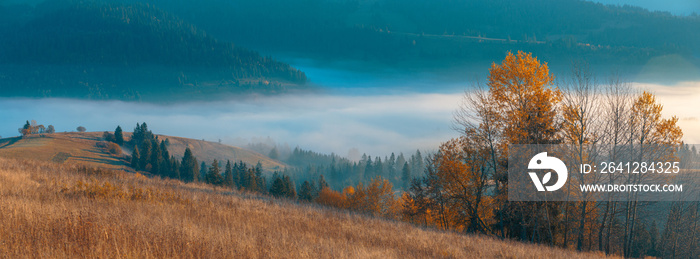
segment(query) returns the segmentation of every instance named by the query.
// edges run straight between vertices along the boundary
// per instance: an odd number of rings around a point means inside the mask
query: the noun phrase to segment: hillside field
[[[138,174],[109,170],[85,168],[74,164],[0,158],[0,256],[11,258],[77,258],[343,258],[594,258],[600,254],[582,253],[539,245],[497,240],[493,238],[430,230],[399,222],[381,219],[285,200],[280,200],[199,184],[185,184],[179,181],[146,178]]]
[[[17,137],[0,139],[0,157],[30,159],[42,161],[51,161],[59,163],[67,163],[84,165],[106,169],[114,170],[133,171],[128,165],[125,155],[130,155],[131,151],[129,147],[124,147],[122,156],[113,156],[98,146],[98,142],[103,141],[101,132],[88,132],[84,133],[69,132],[65,133],[41,134],[34,134],[27,137]],[[225,162],[229,158],[232,162],[241,161],[253,166],[260,162],[266,172],[284,169],[286,165],[279,161],[271,159],[256,152],[245,149],[202,140],[197,140],[170,136],[158,135],[161,140],[168,139],[170,143],[169,150],[170,154],[180,159],[184,153],[186,147],[189,146],[193,153],[200,162],[204,161],[209,164],[215,159]],[[131,133],[124,133],[126,141],[130,139]]]

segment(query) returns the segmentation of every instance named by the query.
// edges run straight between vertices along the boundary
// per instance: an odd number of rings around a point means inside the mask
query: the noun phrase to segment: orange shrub
[[[348,208],[348,201],[347,196],[339,192],[333,190],[327,187],[325,187],[320,191],[318,196],[315,201],[320,204],[327,206],[344,209]]]

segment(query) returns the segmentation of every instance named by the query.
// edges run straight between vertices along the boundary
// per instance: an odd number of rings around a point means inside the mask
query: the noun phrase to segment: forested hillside
[[[346,0],[331,1],[321,0],[288,1],[268,0],[249,0],[235,1],[209,0],[191,4],[187,1],[148,0],[153,4],[169,10],[213,34],[248,46],[275,51],[286,51],[334,60],[340,58],[377,61],[396,66],[415,66],[427,68],[479,61],[498,61],[507,50],[521,50],[530,52],[553,63],[560,63],[565,67],[573,59],[611,67],[637,66],[645,64],[651,57],[676,53],[697,62],[700,35],[691,32],[700,31],[700,16],[680,17],[630,6],[618,7],[577,0],[558,0],[528,1],[524,0],[426,1],[372,0],[368,1]]]
[[[303,84],[306,79],[305,74],[288,65],[227,42],[218,40],[177,17],[149,4],[136,3],[124,4],[99,1],[57,1],[45,1],[34,8],[23,6],[0,6],[0,13],[13,14],[2,20],[0,43],[0,65],[2,69],[2,95],[91,97],[96,98],[136,99],[162,93],[164,98],[179,95],[183,97],[195,94],[238,92],[250,90],[272,92],[283,91],[286,85]]]

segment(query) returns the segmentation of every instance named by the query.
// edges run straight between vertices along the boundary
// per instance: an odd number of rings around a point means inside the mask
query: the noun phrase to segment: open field
[[[405,223],[392,221],[283,200],[279,200],[196,184],[186,184],[172,180],[151,179],[132,173],[87,169],[71,164],[0,158],[0,255],[11,258],[34,257],[48,257],[183,258],[450,258],[589,258],[599,254],[582,254],[562,249],[424,229]]]
[[[128,162],[124,156],[132,154],[130,147],[124,147],[122,156],[115,156],[98,147],[97,143],[102,141],[102,132],[89,132],[83,133],[71,132],[69,133],[35,134],[25,137],[19,137],[0,139],[0,157],[11,158],[33,159],[41,161],[53,161],[59,163],[67,163],[80,164],[112,170],[134,171],[127,166]],[[279,161],[274,160],[253,151],[237,147],[229,146],[218,143],[170,136],[158,135],[160,140],[169,139],[170,144],[169,149],[170,154],[180,159],[184,153],[186,146],[190,148],[199,161],[205,161],[209,164],[215,159],[222,161],[229,159],[233,162],[242,161],[252,166],[260,162],[265,170],[269,172],[283,169],[286,165]],[[127,141],[131,136],[131,132],[123,134]]]
[[[266,156],[253,151],[237,147],[222,144],[214,142],[177,137],[158,135],[160,139],[168,138],[171,145],[167,148],[171,154],[180,159],[184,153],[186,147],[189,147],[200,162],[203,160],[210,163],[215,159],[222,161],[231,160],[232,162],[243,161],[250,165],[255,166],[260,160],[264,170],[269,171],[282,170],[286,165],[279,161],[271,159]],[[129,136],[132,134],[124,134]]]
[[[127,165],[127,161],[122,157],[112,155],[95,145],[101,140],[101,133],[93,133],[65,133],[43,134],[36,134],[26,137],[19,137],[0,139],[0,157],[30,159],[42,161],[52,161],[58,163],[69,163],[97,167],[106,169],[127,171],[131,170]]]

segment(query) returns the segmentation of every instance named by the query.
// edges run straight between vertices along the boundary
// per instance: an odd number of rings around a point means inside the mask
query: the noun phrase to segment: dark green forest
[[[3,95],[77,97],[129,99],[151,98],[158,95],[169,97],[213,93],[235,93],[249,91],[276,92],[284,91],[285,86],[303,84],[306,79],[305,74],[288,65],[225,41],[220,41],[192,25],[150,4],[132,3],[128,4],[93,1],[47,1],[33,8],[26,6],[3,6],[0,11],[3,15],[0,55]]]
[[[522,0],[470,1],[322,0],[283,1],[275,0],[206,1],[122,0],[48,0],[35,5],[0,3],[0,84],[4,96],[57,97],[75,97],[97,99],[147,100],[205,99],[215,96],[245,92],[277,93],[305,87],[306,77],[304,73],[269,56],[262,56],[255,51],[280,55],[330,61],[354,60],[373,63],[400,71],[437,70],[497,61],[509,50],[523,50],[549,61],[553,70],[567,70],[573,61],[585,61],[605,74],[611,71],[634,74],[655,57],[673,56],[698,65],[700,35],[692,32],[700,31],[700,16],[694,15],[681,17],[630,6],[612,6],[577,0],[526,1]]]
[[[677,17],[665,12],[651,12],[642,8],[627,6],[612,6],[577,0],[550,0],[538,1],[516,0],[467,0],[413,1],[383,0],[368,1],[348,0],[329,1],[321,0],[283,1],[273,0],[246,0],[236,1],[208,0],[192,4],[187,1],[148,0],[148,2],[170,11],[214,35],[243,45],[275,52],[291,52],[313,57],[334,60],[346,58],[380,62],[394,66],[432,68],[466,63],[498,61],[509,50],[524,50],[548,61],[568,66],[572,60],[583,60],[595,65],[605,66],[604,71],[620,66],[631,71],[656,56],[676,54],[697,62],[700,37],[695,31],[700,30],[700,16]]]

